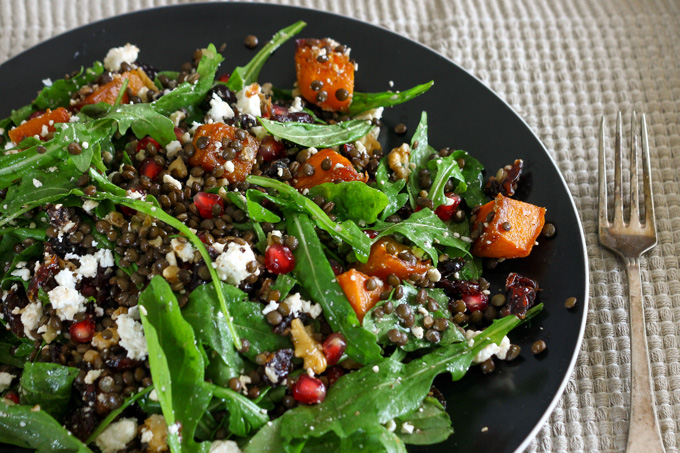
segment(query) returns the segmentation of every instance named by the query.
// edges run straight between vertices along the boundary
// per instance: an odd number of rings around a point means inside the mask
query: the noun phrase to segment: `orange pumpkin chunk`
[[[388,286],[378,279],[376,288],[373,290],[366,289],[366,283],[371,277],[355,269],[350,270],[335,277],[343,290],[356,314],[361,323],[365,315],[380,299],[380,295]]]
[[[350,61],[348,49],[329,39],[301,39],[296,41],[297,48],[295,55],[296,69],[298,86],[303,97],[308,101],[326,110],[333,111],[346,111],[351,103],[354,86],[354,63]]]
[[[201,166],[205,171],[209,172],[221,165],[225,166],[224,177],[231,183],[245,181],[255,162],[260,143],[256,138],[246,133],[243,140],[238,141],[236,135],[238,128],[222,123],[212,123],[203,125],[197,128],[193,140],[193,144],[195,148],[195,153],[188,162],[193,166]],[[230,162],[231,164],[225,165],[228,161],[223,157],[224,149],[222,143],[225,138],[227,142],[237,140],[240,144],[241,149]]]
[[[54,123],[64,123],[69,121],[71,115],[64,107],[60,107],[54,110],[47,109],[45,113],[31,119],[9,131],[8,134],[13,143],[17,144],[28,137],[37,136],[44,140],[45,136],[44,132],[50,133],[55,131]],[[43,130],[44,126],[47,129]]]
[[[315,170],[313,175],[309,176],[302,175],[298,176],[292,181],[295,188],[299,190],[313,187],[320,184],[337,180],[348,181],[361,181],[366,182],[368,179],[368,175],[357,172],[350,161],[340,154],[330,149],[323,149],[315,154],[305,162],[311,165]],[[330,169],[325,171],[322,167],[322,163],[325,159],[329,159],[331,163]]]
[[[473,254],[480,257],[503,258],[507,259],[525,257],[529,255],[535,242],[541,231],[545,222],[545,208],[509,198],[499,194],[494,200],[480,207],[477,213],[477,217],[473,225],[472,232],[481,226],[482,232],[474,243],[472,250]],[[492,219],[489,214],[493,213]]]
[[[388,237],[384,237],[375,242],[372,246],[367,263],[360,263],[357,267],[358,270],[371,276],[375,276],[381,279],[386,280],[389,275],[393,274],[403,280],[408,278],[415,273],[421,277],[425,275],[430,267],[430,260],[425,261],[417,259],[411,252],[411,247],[400,243],[394,239]],[[404,260],[406,253],[401,252],[409,252],[411,257]]]
[[[98,88],[78,103],[78,108],[82,108],[85,105],[94,104],[102,102],[112,105],[114,104],[118,96],[123,83],[124,79],[128,80],[126,91],[121,98],[121,103],[125,104],[129,102],[128,90],[137,95],[143,87],[150,89],[156,89],[142,70],[136,69],[136,70],[124,73]]]

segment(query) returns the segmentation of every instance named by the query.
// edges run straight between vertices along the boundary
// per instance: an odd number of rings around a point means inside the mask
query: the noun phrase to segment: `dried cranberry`
[[[40,265],[30,282],[26,293],[29,301],[34,302],[39,300],[38,295],[40,288],[45,287],[60,270],[58,258],[55,254],[51,254],[51,250],[47,249],[52,245],[46,245],[45,252],[45,260],[44,264]],[[63,242],[68,242],[70,245],[70,241],[66,240]]]
[[[378,232],[374,230],[368,229],[363,231],[365,235],[372,239],[376,238],[378,236]]]
[[[20,404],[20,401],[19,396],[16,392],[12,391],[8,391],[4,396],[4,398],[6,398],[12,401],[16,404]]]
[[[79,343],[88,343],[91,341],[95,331],[95,323],[92,319],[88,318],[82,321],[78,322],[72,324],[69,331],[73,341]]]
[[[446,277],[460,271],[463,267],[465,262],[462,258],[451,258],[443,261],[439,261],[437,268],[440,273],[442,277]]]
[[[41,116],[45,114],[46,112],[45,110],[41,110],[32,113],[28,116],[27,121]]]
[[[511,196],[515,194],[523,169],[523,160],[517,158],[508,170],[506,167],[503,171],[503,177],[499,180],[494,176],[489,177],[484,189],[485,193],[492,198],[494,198],[500,193],[506,196]]]
[[[160,145],[156,140],[149,136],[145,136],[145,137],[141,139],[137,142],[136,151],[145,150],[146,150],[148,145],[153,144],[158,150],[160,147]]]
[[[325,386],[321,380],[303,373],[295,383],[292,389],[292,395],[295,400],[301,403],[310,405],[313,404],[317,404],[323,401],[326,395],[326,390]]]
[[[285,274],[291,272],[295,266],[295,258],[289,248],[284,245],[275,243],[266,248],[265,254],[265,265],[268,271],[277,274]]]
[[[138,367],[141,363],[140,361],[129,358],[124,354],[117,356],[113,356],[104,362],[106,366],[117,370],[125,370],[132,369]]]
[[[21,320],[21,316],[18,312],[14,315],[15,309],[23,309],[28,303],[28,301],[24,295],[23,286],[19,285],[17,290],[9,290],[2,305],[2,313],[7,324],[7,328],[13,332],[16,336],[23,336],[24,332],[24,326]]]
[[[475,294],[480,292],[480,286],[478,282],[474,280],[463,280],[453,279],[455,280],[442,279],[437,284],[437,286],[443,288],[449,296],[457,298],[465,294]]]
[[[457,194],[453,193],[446,193],[446,198],[452,201],[448,201],[449,204],[443,204],[439,206],[435,209],[435,213],[440,219],[445,221],[453,218],[458,207],[461,201],[461,197]]]
[[[148,157],[141,162],[139,170],[140,174],[147,176],[151,181],[156,181],[159,175],[163,168],[153,157]]]
[[[328,368],[326,372],[326,377],[328,381],[328,386],[330,387],[334,385],[337,380],[345,374],[345,372],[342,367],[338,366],[334,366],[329,368]]]
[[[342,264],[335,260],[331,259],[329,259],[329,264],[330,264],[335,276],[342,274],[344,271]]]
[[[340,359],[345,351],[347,346],[346,341],[342,333],[337,332],[330,335],[324,340],[323,345],[323,349],[328,365],[333,365],[337,364]]]
[[[485,310],[488,306],[488,296],[480,292],[472,294],[465,294],[461,297],[463,301],[466,305],[467,310],[471,312],[477,311],[481,311]]]
[[[80,407],[70,413],[65,422],[66,428],[76,437],[82,441],[86,441],[89,436],[96,428],[99,425],[100,421],[96,415],[95,411],[93,411],[88,407]]]
[[[292,359],[294,354],[292,349],[281,349],[276,351],[265,365],[264,379],[267,384],[272,385],[281,385],[283,380],[287,378],[289,373],[292,368]],[[276,376],[276,382],[272,382],[271,377]]]
[[[258,152],[262,159],[267,162],[272,161],[286,157],[286,149],[284,145],[281,141],[276,140],[273,136],[267,135],[262,140]]]
[[[534,304],[539,288],[538,283],[534,280],[516,273],[510,273],[507,278],[505,284],[507,293],[506,297],[507,303],[501,312],[504,316],[511,314],[515,315],[521,319],[525,317],[527,312]]]
[[[221,215],[224,208],[224,203],[221,197],[217,194],[202,192],[198,192],[194,197],[194,202],[198,211],[200,216],[206,219],[210,219],[214,217],[213,209],[215,205],[219,205],[220,209],[219,215]]]
[[[174,131],[176,139],[181,142],[182,138],[184,135],[186,131],[183,129],[179,127],[174,127]]]

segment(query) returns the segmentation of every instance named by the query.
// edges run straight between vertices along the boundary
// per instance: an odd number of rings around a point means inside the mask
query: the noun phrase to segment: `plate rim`
[[[584,282],[584,300],[580,303],[582,312],[578,335],[572,356],[559,386],[543,414],[526,437],[515,450],[516,453],[523,452],[536,437],[538,433],[544,426],[562,397],[574,371],[583,343],[587,324],[590,300],[590,272],[587,245],[583,222],[572,193],[557,163],[537,133],[506,99],[485,82],[467,69],[431,47],[406,35],[400,34],[378,23],[368,22],[353,16],[344,16],[338,13],[303,6],[271,3],[256,4],[242,1],[226,2],[202,2],[173,4],[144,8],[113,15],[80,25],[40,41],[0,63],[0,70],[28,53],[50,41],[72,34],[82,33],[85,28],[126,17],[158,10],[208,7],[229,8],[239,6],[295,10],[332,16],[374,28],[381,32],[406,40],[437,57],[454,66],[473,79],[492,94],[498,100],[523,124],[537,142],[558,175],[560,183],[567,193],[571,209],[576,219],[584,264],[583,272]]]

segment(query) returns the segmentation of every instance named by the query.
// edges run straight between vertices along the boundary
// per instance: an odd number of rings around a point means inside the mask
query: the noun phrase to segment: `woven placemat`
[[[626,278],[624,269],[614,256],[597,245],[597,127],[602,116],[613,125],[617,110],[646,112],[649,126],[659,245],[642,260],[642,277],[657,408],[667,452],[680,453],[680,275],[678,263],[680,247],[680,1],[571,0],[516,1],[506,0],[292,0],[279,2],[339,13],[380,25],[424,43],[472,72],[509,102],[538,134],[564,175],[583,221],[591,270],[591,300],[584,342],[573,375],[561,400],[527,451],[536,452],[624,451],[627,434],[630,376]],[[91,0],[87,1],[43,0],[0,0],[0,62],[56,34],[92,21],[143,8],[179,3],[173,0]]]

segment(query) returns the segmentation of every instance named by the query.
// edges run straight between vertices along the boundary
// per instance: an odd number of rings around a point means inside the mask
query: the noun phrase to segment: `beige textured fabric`
[[[630,379],[625,271],[615,257],[597,245],[597,127],[602,114],[612,125],[617,110],[647,112],[649,127],[660,245],[643,259],[642,272],[656,399],[663,437],[668,453],[680,451],[680,232],[680,3],[676,0],[539,0],[535,1],[503,0],[287,0],[281,2],[349,15],[384,26],[428,45],[477,75],[512,105],[535,130],[557,162],[577,203],[586,233],[591,274],[591,298],[586,335],[573,376],[558,405],[527,451],[536,452],[624,451],[628,427],[627,417]],[[178,2],[171,0],[0,0],[0,62],[50,37],[88,22],[130,11]]]

